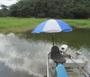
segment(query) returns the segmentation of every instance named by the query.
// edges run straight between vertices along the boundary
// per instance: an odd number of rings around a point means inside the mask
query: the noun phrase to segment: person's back
[[[62,64],[66,62],[64,61],[66,61],[61,52],[60,50],[59,52],[59,48],[57,46],[53,46],[51,49],[51,59],[56,63],[61,63]]]

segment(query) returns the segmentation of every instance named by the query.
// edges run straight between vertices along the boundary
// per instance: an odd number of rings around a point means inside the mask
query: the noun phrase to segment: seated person
[[[56,64],[60,63],[61,64],[65,63],[66,60],[65,59],[62,53],[62,50],[61,52],[57,46],[53,46],[51,49],[51,52],[49,54],[49,59],[52,59]]]
[[[55,71],[56,73],[55,68],[57,65],[58,64],[62,64],[66,62],[66,61],[62,53],[62,50],[61,52],[57,46],[53,46],[51,49],[51,51],[48,55],[49,68],[50,73],[50,77],[56,77],[56,74]]]

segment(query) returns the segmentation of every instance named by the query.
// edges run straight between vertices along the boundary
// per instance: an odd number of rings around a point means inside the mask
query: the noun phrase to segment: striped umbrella
[[[47,20],[39,24],[32,32],[33,33],[51,33],[64,32],[68,32],[72,31],[72,28],[69,26],[70,25],[61,20],[57,19],[50,19],[48,20]],[[54,37],[53,39],[53,46],[54,44]]]

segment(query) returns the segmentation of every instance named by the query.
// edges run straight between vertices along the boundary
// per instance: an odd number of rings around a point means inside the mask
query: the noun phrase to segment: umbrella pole
[[[54,33],[52,36],[53,47],[55,45],[54,42]]]

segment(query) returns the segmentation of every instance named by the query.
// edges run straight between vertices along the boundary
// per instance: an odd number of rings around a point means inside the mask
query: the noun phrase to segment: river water
[[[51,46],[52,48],[52,43],[50,42],[38,40],[38,41],[30,39],[29,40],[24,38],[21,38],[12,33],[8,34],[0,34],[0,77],[43,77],[46,73],[46,60],[48,52],[50,52]],[[90,49],[89,47],[85,47],[81,46],[80,49],[77,50],[76,48],[72,47],[71,46],[71,50],[76,51],[82,51],[85,56],[89,59],[90,59]],[[90,65],[89,67],[90,62],[88,65],[88,67],[87,65],[89,72],[90,70]],[[62,44],[57,45],[59,46]]]

